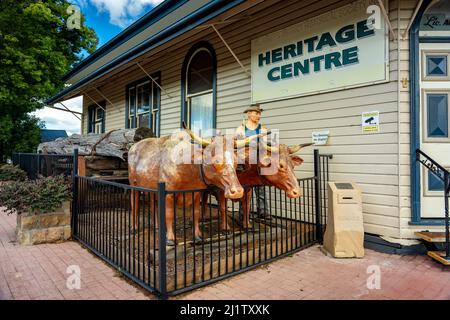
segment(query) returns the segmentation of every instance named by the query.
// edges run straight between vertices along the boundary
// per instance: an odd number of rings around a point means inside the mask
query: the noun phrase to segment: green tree
[[[5,160],[14,151],[34,151],[39,141],[39,129],[44,125],[28,114],[44,106],[43,101],[63,88],[64,84],[60,79],[72,66],[80,61],[84,52],[91,53],[95,50],[98,43],[98,39],[93,29],[85,26],[82,14],[80,28],[69,30],[67,26],[67,21],[71,13],[67,13],[67,9],[70,4],[67,0],[0,0],[0,162]]]

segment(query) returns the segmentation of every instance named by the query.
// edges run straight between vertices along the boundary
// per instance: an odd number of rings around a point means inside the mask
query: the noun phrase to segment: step
[[[439,262],[443,264],[444,265],[450,265],[450,258],[448,259],[445,258],[445,252],[443,251],[429,251],[427,255]]]
[[[419,232],[415,232],[415,235],[424,240],[428,242],[440,243],[446,241],[445,236],[445,232],[433,232],[425,231],[421,231]]]

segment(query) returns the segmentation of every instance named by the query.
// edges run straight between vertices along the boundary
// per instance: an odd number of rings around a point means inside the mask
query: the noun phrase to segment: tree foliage
[[[47,0],[43,1],[29,0],[0,0],[0,162],[14,150],[27,151],[33,151],[39,141],[39,127],[43,127],[38,120],[28,114],[44,106],[43,101],[62,89],[64,85],[61,78],[71,67],[82,59],[83,52],[92,53],[96,48],[98,41],[95,31],[84,25],[84,18],[81,14],[81,28],[69,30],[67,26],[67,20],[71,13],[67,13],[67,9],[70,4],[67,0]]]

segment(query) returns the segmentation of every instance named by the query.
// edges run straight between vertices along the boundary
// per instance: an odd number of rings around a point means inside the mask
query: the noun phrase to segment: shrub
[[[15,181],[9,184],[2,186],[0,192],[0,206],[6,207],[6,212],[9,214],[15,211],[19,214],[38,214],[51,212],[60,207],[64,201],[67,201],[71,199],[70,183],[61,175],[52,177],[42,178],[35,180]]]
[[[26,172],[21,169],[17,166],[16,166],[9,164],[4,164],[0,166],[0,181],[23,181],[27,179],[27,175]]]

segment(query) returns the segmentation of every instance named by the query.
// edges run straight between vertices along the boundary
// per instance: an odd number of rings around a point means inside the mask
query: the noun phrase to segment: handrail
[[[450,175],[449,171],[443,167],[420,149],[416,149],[416,160],[423,164],[426,167],[430,170],[440,179],[445,183],[445,177],[446,175]],[[426,159],[421,160],[420,156],[423,155]],[[439,171],[443,171],[442,172],[444,176],[441,176]]]
[[[419,149],[416,149],[416,161],[421,163],[437,177],[444,183],[444,193],[445,227],[445,259],[450,261],[450,229],[449,206],[450,180],[450,172],[438,163],[425,153]],[[421,159],[422,155],[425,159]]]

